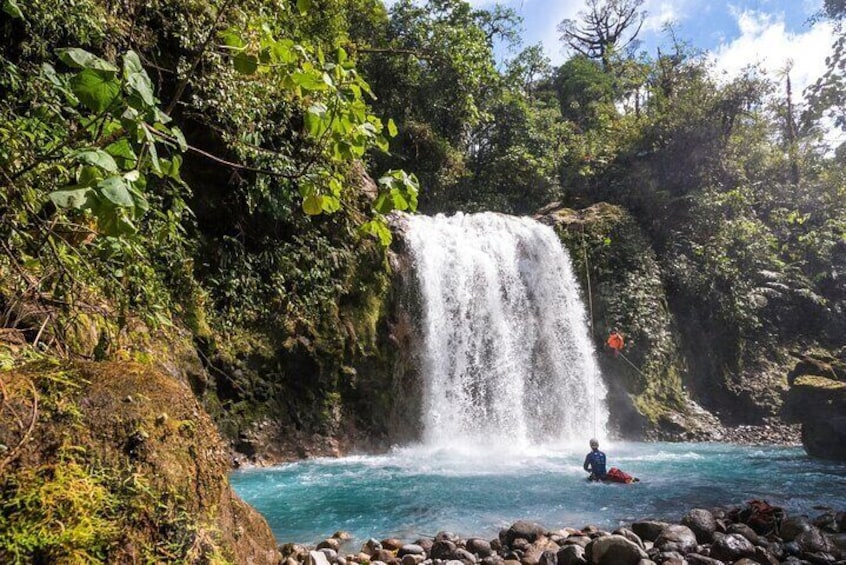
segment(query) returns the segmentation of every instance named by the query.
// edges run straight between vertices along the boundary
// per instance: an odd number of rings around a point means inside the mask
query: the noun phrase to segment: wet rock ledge
[[[760,501],[750,501],[746,506],[710,509],[692,509],[676,524],[653,520],[642,520],[609,532],[594,526],[587,526],[580,529],[567,528],[551,531],[536,523],[520,521],[500,531],[497,539],[463,538],[449,532],[440,532],[433,538],[421,538],[409,543],[398,539],[368,540],[359,548],[353,545],[349,534],[341,532],[311,548],[296,544],[282,545],[283,565],[536,565],[665,565],[844,564],[846,553],[846,512],[826,511],[812,520],[804,516],[787,516],[783,510]]]

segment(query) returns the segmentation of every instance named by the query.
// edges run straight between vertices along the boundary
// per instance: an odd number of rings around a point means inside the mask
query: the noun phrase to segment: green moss
[[[220,565],[238,562],[234,549],[232,500],[227,497],[225,452],[208,418],[197,414],[196,403],[187,388],[139,364],[73,365],[47,360],[1,374],[7,395],[0,417],[0,443],[20,448],[0,479],[0,563],[112,563],[128,561],[144,563],[199,562]],[[27,421],[31,413],[38,416],[30,436],[23,436],[14,422]]]
[[[833,391],[846,390],[846,383],[819,376],[810,376],[806,375],[796,379],[793,386],[798,387],[807,387],[822,390]]]

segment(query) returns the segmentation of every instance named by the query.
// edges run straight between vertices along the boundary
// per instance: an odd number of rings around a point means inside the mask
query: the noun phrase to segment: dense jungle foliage
[[[843,0],[827,0],[819,17],[836,23],[827,73],[807,92],[807,104],[791,88],[789,67],[776,77],[752,70],[729,80],[717,78],[706,56],[690,48],[668,27],[665,46],[655,53],[637,51],[642,0],[591,2],[578,20],[561,22],[560,31],[573,56],[555,68],[539,47],[519,44],[520,19],[506,8],[478,9],[461,0],[396,1],[388,7],[378,0],[158,0],[154,2],[91,0],[2,0],[0,54],[0,287],[5,327],[23,341],[66,354],[100,359],[119,355],[145,332],[186,327],[207,364],[226,367],[217,392],[224,412],[273,398],[272,384],[242,376],[236,357],[261,357],[261,371],[294,383],[322,374],[318,388],[334,393],[353,372],[343,364],[364,330],[374,331],[374,295],[384,291],[389,230],[385,214],[398,209],[424,212],[490,210],[527,215],[554,200],[580,207],[604,200],[627,208],[650,239],[688,353],[717,372],[741,368],[749,352],[801,342],[840,347],[846,334],[846,191],[843,148],[826,144],[825,128],[845,128]],[[279,366],[278,347],[292,353],[290,368]]]

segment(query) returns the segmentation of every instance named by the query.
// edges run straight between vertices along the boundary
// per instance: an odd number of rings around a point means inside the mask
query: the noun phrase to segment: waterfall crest
[[[552,229],[533,220],[492,213],[460,214],[450,217],[410,216],[407,234],[423,308],[422,399],[423,443],[435,447],[484,443],[517,448],[548,442],[584,442],[591,435],[604,436],[608,414],[605,400],[607,391],[601,379],[586,320],[587,316],[568,254]]]

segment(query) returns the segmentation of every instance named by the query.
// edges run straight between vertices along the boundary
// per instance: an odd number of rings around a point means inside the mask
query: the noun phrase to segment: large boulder
[[[712,544],[710,553],[711,557],[725,562],[732,563],[744,557],[751,558],[755,556],[755,548],[751,542],[743,536],[739,534],[728,534],[719,538]]]
[[[595,565],[636,565],[640,560],[648,557],[646,553],[638,545],[621,535],[610,535],[597,538],[590,543],[586,548],[585,552],[590,562]]]
[[[635,534],[639,536],[643,540],[654,542],[665,528],[669,526],[670,524],[666,522],[654,520],[642,520],[633,523],[631,528]]]
[[[500,538],[504,545],[510,547],[515,539],[521,538],[533,543],[540,536],[545,535],[546,529],[536,523],[524,520],[520,520],[511,525],[511,527],[500,532]]]
[[[660,535],[655,539],[655,547],[662,552],[677,552],[681,554],[685,554],[695,550],[697,546],[697,541],[696,536],[692,530],[686,526],[680,525],[669,525],[661,531]]]
[[[0,412],[0,443],[18,451],[0,474],[6,522],[40,534],[28,538],[25,545],[2,548],[0,555],[14,554],[25,563],[103,562],[112,563],[159,562],[199,563],[216,561],[276,565],[282,559],[266,520],[238,498],[229,485],[229,449],[187,385],[146,365],[124,362],[64,364],[40,363],[0,375],[0,382],[4,383]],[[21,422],[31,422],[26,438],[17,435]]]
[[[783,410],[784,417],[790,421],[802,423],[802,443],[808,454],[812,456],[842,461],[846,460],[846,382],[818,376],[802,376],[797,378],[788,393]]]
[[[711,512],[705,509],[697,508],[689,511],[682,519],[682,524],[690,528],[694,533],[698,542],[703,544],[712,542],[717,527],[716,520]]]

